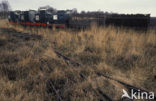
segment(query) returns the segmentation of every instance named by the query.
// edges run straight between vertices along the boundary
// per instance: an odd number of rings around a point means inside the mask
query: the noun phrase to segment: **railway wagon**
[[[69,21],[69,26],[72,28],[87,28],[91,27],[92,24],[96,24],[98,26],[105,26],[106,15],[103,13],[95,12],[91,12],[93,13],[80,13],[72,14],[71,19]]]
[[[31,25],[35,22],[34,18],[35,18],[36,11],[32,10],[28,11],[24,11],[20,13],[20,19],[19,22],[20,20],[19,24],[20,23],[23,25]]]
[[[57,15],[56,15],[53,17],[55,18],[55,16],[57,16],[58,17],[56,19],[53,19],[54,20],[54,24],[56,24],[56,27],[69,27],[68,24],[69,26],[70,12],[68,12],[64,10],[61,10],[57,12]]]
[[[15,12],[11,11],[8,16],[8,21],[9,19],[10,24],[18,24],[16,23],[20,22],[20,17],[21,11],[13,11]]]
[[[147,28],[150,22],[150,15],[148,14],[144,15],[142,14],[130,15],[120,14],[122,15],[116,14],[111,14],[113,15],[108,16],[106,20],[105,19],[105,24],[108,25],[121,26],[135,28]]]
[[[35,15],[35,20],[36,24],[34,25],[39,26],[45,26],[43,27],[48,26],[50,26],[50,21],[52,24],[52,19],[53,21],[52,16],[53,16],[52,12],[48,12],[47,10],[39,10]]]

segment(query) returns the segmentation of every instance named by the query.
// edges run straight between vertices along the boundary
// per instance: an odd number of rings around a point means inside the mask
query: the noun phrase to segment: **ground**
[[[60,29],[55,30],[44,28],[34,28],[18,26],[14,26],[6,24],[6,21],[1,21],[0,28],[0,93],[0,97],[1,101],[71,101],[126,101],[125,99],[121,99],[122,94],[123,94],[122,90],[139,89],[142,91],[153,92],[156,94],[156,30],[152,29],[146,31],[135,31],[130,29],[110,27],[105,28],[103,27],[98,27],[94,26],[90,29],[84,30]]]

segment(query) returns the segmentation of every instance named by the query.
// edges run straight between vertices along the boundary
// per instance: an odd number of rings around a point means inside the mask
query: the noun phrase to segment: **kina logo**
[[[123,90],[123,96],[122,94],[121,98],[136,99],[150,99],[151,100],[155,98],[154,93],[155,92],[145,92],[144,90],[144,92],[140,90],[134,91],[136,90],[131,89],[130,96],[128,93],[124,88]]]

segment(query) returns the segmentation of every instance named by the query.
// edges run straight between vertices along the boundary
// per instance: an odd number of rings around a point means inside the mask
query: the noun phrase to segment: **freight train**
[[[135,28],[147,28],[150,23],[150,14],[128,14],[130,15],[124,14],[114,14],[99,12],[76,13],[71,10],[66,10],[50,11],[45,9],[41,9],[37,11],[33,10],[25,11],[11,11],[9,14],[8,19],[10,24],[21,25],[27,26],[31,26],[50,27],[57,27],[66,28],[64,27],[71,28],[89,28],[93,23],[97,25],[98,26],[107,26],[111,25],[116,26],[130,27]]]

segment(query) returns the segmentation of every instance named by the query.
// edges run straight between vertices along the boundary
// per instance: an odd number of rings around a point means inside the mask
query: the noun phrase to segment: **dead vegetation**
[[[7,25],[1,20],[0,35],[0,86],[0,99],[3,101],[57,101],[55,100],[64,101],[105,101],[112,100],[114,101],[121,100],[122,89],[128,89],[123,85],[115,81],[98,74],[103,74],[139,88],[149,91],[152,91],[156,93],[156,30],[150,30],[147,32],[136,31],[128,29],[116,28],[112,27],[104,28],[98,28],[95,26],[88,30],[82,31],[72,31],[68,29],[54,30],[43,28],[32,28],[17,26],[13,26]]]

